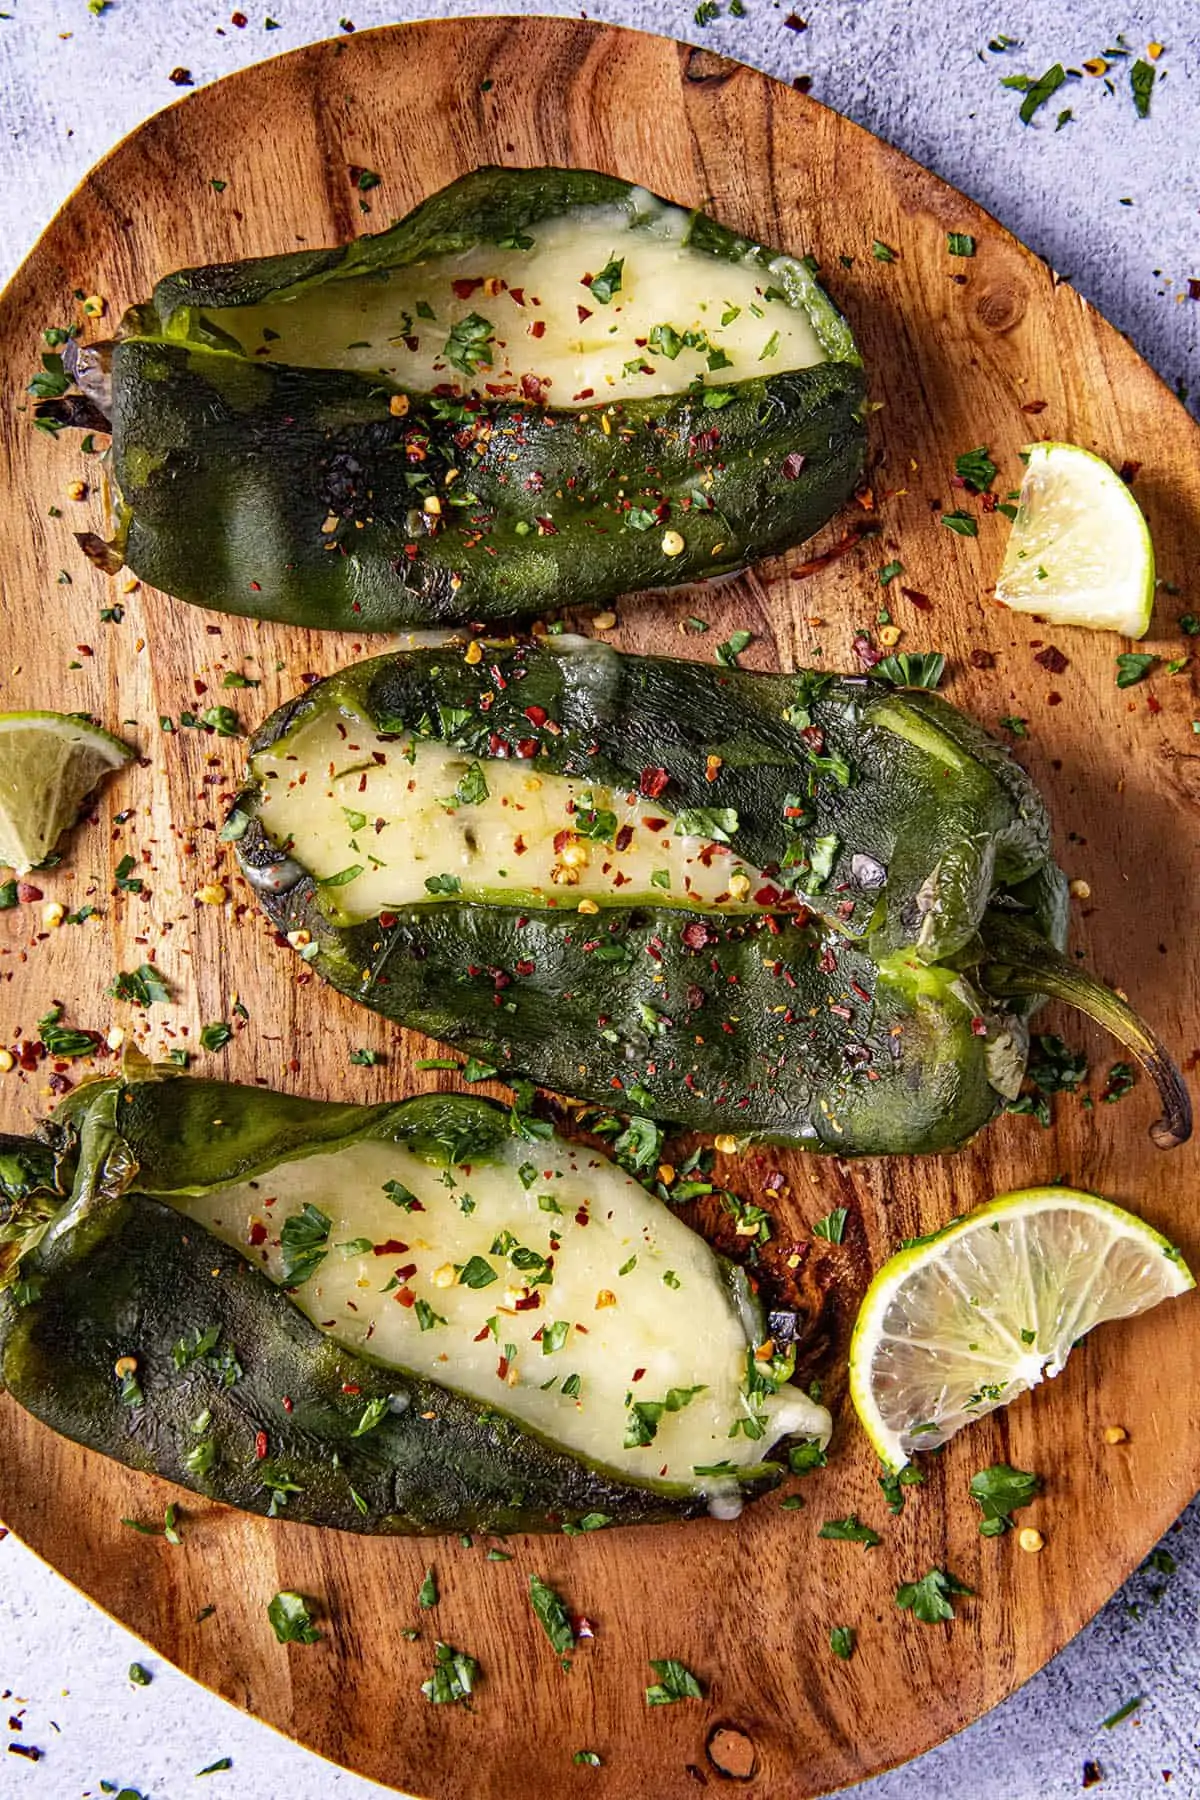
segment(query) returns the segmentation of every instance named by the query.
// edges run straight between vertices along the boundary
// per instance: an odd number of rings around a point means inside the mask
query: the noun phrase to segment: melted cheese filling
[[[410,903],[460,897],[502,904],[577,909],[582,899],[598,905],[631,904],[753,910],[765,883],[761,874],[724,844],[677,828],[700,822],[665,810],[658,802],[570,777],[540,772],[532,761],[477,758],[439,741],[411,737],[383,738],[357,714],[323,709],[251,760],[261,787],[258,816],[275,845],[289,848],[318,882],[321,907],[337,923],[350,923]]]
[[[706,1471],[721,1463],[739,1469],[762,1461],[782,1434],[829,1438],[830,1415],[792,1384],[768,1395],[745,1393],[749,1338],[709,1246],[625,1173],[596,1152],[562,1142],[511,1142],[496,1160],[439,1171],[393,1143],[371,1140],[285,1164],[265,1175],[201,1195],[171,1195],[171,1203],[282,1282],[284,1223],[312,1205],[328,1222],[325,1254],[291,1297],[317,1326],[347,1348],[498,1407],[580,1456],[635,1480],[666,1479],[719,1495],[732,1484]],[[634,1411],[636,1403],[667,1403],[650,1425]],[[626,1445],[653,1425],[651,1442]]]
[[[600,208],[530,227],[528,249],[480,244],[458,255],[378,275],[329,281],[290,299],[244,308],[205,309],[203,317],[238,342],[246,356],[297,366],[356,369],[413,392],[445,386],[494,398],[506,395],[568,408],[617,399],[676,394],[698,379],[714,387],[823,362],[826,356],[807,313],[787,302],[771,275],[797,266],[790,258],[778,257],[767,270],[757,261],[728,262],[689,248],[684,240],[689,216],[683,209],[658,207],[652,224],[633,228],[620,210]]]

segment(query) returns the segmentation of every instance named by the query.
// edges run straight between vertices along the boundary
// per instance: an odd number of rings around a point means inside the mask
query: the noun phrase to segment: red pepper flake
[[[985,1020],[979,1016],[974,1016],[971,1021],[971,1028],[972,1034],[978,1037],[986,1037],[987,1033],[987,1025]]]
[[[543,378],[531,373],[526,373],[521,376],[521,390],[524,398],[535,404],[544,404],[546,397],[546,388],[548,384]]]
[[[625,824],[620,827],[614,839],[614,848],[617,853],[622,853],[628,849],[633,839],[633,829],[631,825]]]
[[[970,652],[969,659],[970,666],[978,670],[990,670],[995,666],[996,660],[994,653],[981,649],[975,649]]]
[[[577,304],[577,311],[579,323],[583,322],[592,316],[593,310]]]
[[[248,22],[247,16],[244,12],[236,11],[231,16],[231,24],[239,29],[245,28]]]
[[[498,1360],[496,1376],[502,1381],[506,1380],[509,1370],[509,1360],[506,1355],[501,1355]]]
[[[540,1291],[535,1291],[516,1301],[514,1309],[517,1312],[536,1309],[540,1306],[542,1297]]]
[[[787,15],[784,21],[785,28],[799,33],[807,29],[807,21],[793,12]]]
[[[1047,704],[1050,706],[1056,706],[1062,703],[1063,696],[1057,691],[1051,691],[1047,696]]]
[[[540,728],[546,724],[547,718],[546,710],[539,705],[532,705],[524,710],[524,715],[535,727]]]
[[[784,478],[789,481],[795,481],[805,466],[806,458],[803,454],[797,451],[793,451],[786,456],[781,466],[781,472]]]
[[[538,752],[538,744],[536,739],[528,738],[519,739],[516,746],[516,756],[521,759],[531,759],[536,757]]]
[[[681,934],[682,941],[687,948],[694,951],[699,951],[718,941],[717,936],[702,919],[688,923],[683,928]]]
[[[1054,645],[1050,645],[1035,655],[1034,660],[1048,672],[1054,674],[1060,674],[1069,667],[1069,659],[1058,649]]]
[[[405,1265],[397,1267],[394,1272],[398,1282],[403,1283],[407,1282],[417,1271],[417,1264],[410,1263]]]
[[[290,1396],[284,1395],[281,1402],[284,1410],[289,1415],[293,1413],[294,1409],[294,1402]]]
[[[529,327],[529,334],[533,337],[539,339],[544,335],[546,329],[546,325],[544,320],[539,319],[532,322]]]
[[[43,890],[31,883],[20,881],[18,885],[18,900],[23,903],[31,903],[44,899]]]
[[[379,926],[384,929],[391,929],[397,922],[397,915],[393,913],[384,911],[378,915]]]
[[[582,1227],[588,1226],[590,1220],[589,1214],[586,1207],[581,1207],[574,1216],[576,1224]]]
[[[1022,405],[1021,409],[1023,413],[1031,415],[1036,415],[1045,411],[1047,407],[1047,402],[1043,400],[1035,400]]]
[[[357,1395],[361,1393],[361,1385],[354,1383],[343,1383],[341,1390],[344,1394]]]
[[[875,646],[867,634],[860,632],[852,639],[852,646],[862,667],[866,669],[871,669],[883,658],[884,652]]]
[[[1162,702],[1154,695],[1150,693],[1147,697],[1147,709],[1152,715],[1156,715],[1162,711]]]
[[[486,1341],[490,1334],[490,1328],[486,1325],[474,1336],[473,1342],[481,1342]]]
[[[414,1291],[407,1287],[401,1287],[395,1291],[394,1297],[397,1302],[410,1309],[414,1306],[416,1297]]]
[[[923,592],[902,586],[900,591],[903,597],[919,611],[927,612],[932,610],[932,603],[928,596]]]
[[[515,965],[515,973],[519,976],[528,976],[534,974],[536,967],[536,963],[531,959],[521,959]]]
[[[862,521],[848,531],[828,550],[806,560],[791,571],[792,579],[803,579],[825,569],[853,550],[864,537],[875,535],[881,530],[877,521]]]
[[[832,947],[827,945],[823,951],[818,963],[820,971],[827,974],[835,973],[837,969],[837,960]]]
[[[401,1254],[407,1253],[409,1246],[405,1243],[395,1239],[391,1239],[384,1243],[372,1245],[373,1253],[378,1256]]]
[[[547,515],[539,516],[535,515],[535,520],[540,535],[551,536],[558,534],[558,529],[551,517]]]
[[[255,1221],[251,1224],[249,1235],[249,1243],[253,1246],[259,1246],[265,1242],[267,1237],[266,1225],[259,1221]]]
[[[468,299],[479,288],[483,286],[483,277],[478,278],[459,278],[452,280],[451,286],[456,297],[460,299]]]
[[[783,896],[779,889],[769,884],[765,885],[755,892],[753,897],[755,904],[768,908],[779,906],[783,901]]]
[[[1132,461],[1126,460],[1122,464],[1118,472],[1121,480],[1127,485],[1132,485],[1143,465],[1140,461]]]
[[[263,1460],[267,1457],[269,1445],[267,1431],[259,1430],[255,1437],[255,1455],[257,1460]]]

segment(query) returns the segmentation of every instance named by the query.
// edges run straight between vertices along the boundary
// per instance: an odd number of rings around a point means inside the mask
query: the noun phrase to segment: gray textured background
[[[795,0],[805,31],[786,28],[787,4],[745,0],[746,15],[698,28],[679,0],[614,0],[588,13],[702,42],[786,78],[810,75],[814,95],[890,140],[983,203],[1123,328],[1170,385],[1200,391],[1200,304],[1188,298],[1188,278],[1200,276],[1198,141],[1200,134],[1200,4],[1171,0],[1152,6],[1095,0]],[[328,1767],[212,1698],[138,1646],[9,1537],[0,1544],[0,1684],[23,1741],[45,1751],[38,1765],[7,1754],[0,1763],[2,1800],[66,1800],[99,1793],[99,1780],[131,1784],[150,1799],[364,1800],[387,1791]],[[1079,1792],[1087,1759],[1104,1770],[1099,1794],[1142,1800],[1158,1794],[1200,1795],[1200,1652],[1200,1508],[1193,1506],[1168,1540],[1177,1572],[1143,1570],[1061,1657],[1008,1703],[923,1760],[857,1790],[863,1800],[1060,1800]],[[0,278],[8,274],[90,164],[149,113],[178,97],[167,75],[182,64],[200,84],[256,59],[335,32],[344,16],[361,28],[407,17],[494,10],[483,6],[387,5],[380,0],[243,0],[247,28],[231,27],[232,5],[213,0],[116,0],[97,18],[82,0],[0,0],[0,125],[7,155],[0,190]],[[1149,120],[1136,119],[1120,63],[1114,66],[1115,94],[1091,78],[1063,88],[1031,129],[1018,123],[1019,95],[1000,87],[1000,75],[1082,63],[1121,33],[1137,55],[1151,38],[1166,44]],[[1099,1721],[1136,1694],[1146,1696],[1136,1719],[1105,1731]],[[138,1658],[154,1675],[149,1689],[130,1686],[126,1670]],[[226,1755],[234,1766],[195,1787],[196,1771]],[[554,1778],[531,1763],[532,1783],[555,1800]],[[1194,1429],[1192,1396],[1180,1394],[1179,1430]],[[1024,42],[1000,55],[985,48],[998,32]],[[1075,117],[1056,133],[1053,122],[1063,106]],[[508,0],[503,11],[553,11]]]

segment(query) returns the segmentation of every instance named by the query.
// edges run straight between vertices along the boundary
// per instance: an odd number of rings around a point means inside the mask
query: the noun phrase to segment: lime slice
[[[115,736],[80,719],[48,710],[0,714],[0,863],[23,875],[50,854],[62,832],[76,820],[81,803],[104,775],[130,761],[136,752]]]
[[[998,584],[995,597],[1013,610],[1036,614],[1051,622],[1115,631],[1135,639],[1143,637],[1150,625],[1155,579],[1154,551],[1146,521],[1127,484],[1105,461],[1078,446],[1053,441],[1026,446],[1027,466]]]
[[[1196,1285],[1177,1249],[1144,1222],[1110,1202],[1086,1193],[1053,1186],[1005,1194],[898,1253],[876,1275],[860,1308],[850,1348],[850,1389],[855,1406],[877,1453],[888,1469],[899,1470],[917,1450],[936,1448],[963,1427],[1061,1371],[1075,1342],[1100,1322],[1133,1316]]]

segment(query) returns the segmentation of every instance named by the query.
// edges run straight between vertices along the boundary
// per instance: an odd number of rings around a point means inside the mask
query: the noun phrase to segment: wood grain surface
[[[1019,752],[1050,799],[1063,866],[1091,890],[1074,904],[1073,942],[1102,976],[1126,989],[1185,1062],[1198,1042],[1197,701],[1193,668],[1118,691],[1113,637],[1037,626],[990,601],[1007,525],[951,484],[954,455],[985,442],[1001,466],[1000,494],[1019,482],[1018,447],[1036,435],[1073,440],[1135,470],[1164,577],[1148,650],[1177,657],[1200,514],[1200,433],[1125,341],[975,205],[858,128],[762,75],[663,40],[571,21],[495,19],[396,27],[302,50],[193,94],[119,145],[56,218],[0,303],[4,654],[0,707],[87,708],[137,742],[143,760],[111,783],[59,869],[37,879],[47,897],[101,909],[88,923],[45,932],[39,903],[0,916],[0,1042],[31,1036],[52,997],[82,1026],[121,1024],[150,1052],[196,1041],[200,1024],[249,1012],[227,1051],[194,1059],[198,1071],[365,1102],[445,1081],[411,1066],[428,1047],[306,979],[269,934],[216,831],[240,770],[240,744],[190,729],[164,735],[158,717],[232,700],[249,726],[316,673],[384,646],[208,615],[90,569],[71,531],[104,526],[97,462],[31,428],[25,391],[45,327],[81,317],[74,292],[107,299],[94,336],[175,266],[321,244],[382,227],[435,188],[481,163],[593,165],[819,261],[868,358],[875,402],[872,512],[855,506],[809,549],[712,590],[622,605],[616,644],[703,656],[736,626],[756,632],[745,665],[855,667],[852,639],[887,602],[908,647],[949,653],[948,696],[986,721],[1029,719]],[[183,1546],[132,1534],[121,1517],[157,1520],[178,1491],[76,1449],[0,1401],[0,1514],[49,1562],[186,1671],[327,1756],[422,1797],[515,1800],[529,1791],[672,1800],[724,1782],[731,1725],[752,1739],[750,1794],[804,1800],[916,1754],[1002,1698],[1064,1644],[1131,1570],[1200,1484],[1200,1446],[1187,1398],[1200,1384],[1199,1304],[1192,1297],[1089,1340],[1060,1380],[954,1441],[897,1520],[886,1513],[871,1452],[843,1404],[829,1469],[806,1481],[801,1511],[767,1500],[738,1522],[509,1542],[510,1562],[487,1562],[485,1544],[371,1541],[251,1518],[183,1497]],[[997,1192],[1066,1174],[1140,1210],[1200,1265],[1195,1146],[1162,1155],[1147,1140],[1154,1099],[1143,1082],[1119,1105],[1059,1101],[1054,1129],[1006,1117],[957,1158],[856,1164],[762,1154],[724,1172],[750,1198],[773,1166],[788,1173],[777,1229],[800,1240],[833,1204],[851,1208],[844,1246],[820,1248],[843,1332],[867,1274],[898,1242]],[[1044,1474],[1046,1494],[1023,1516],[1046,1534],[1040,1556],[979,1534],[969,1474],[999,1457]],[[524,1598],[531,1569],[556,1584],[596,1631],[563,1675]],[[474,1710],[429,1707],[420,1694],[436,1636],[472,1651],[485,1670]],[[975,1588],[952,1626],[927,1627],[893,1606],[893,1586],[937,1565]],[[326,1637],[317,1647],[279,1647],[264,1605],[283,1586],[319,1600]],[[145,1015],[104,998],[112,976],[154,955],[178,999]],[[679,1656],[706,1681],[704,1702],[647,1708],[648,1657]],[[0,1124],[22,1129],[50,1103],[47,1067],[0,1077]],[[884,1534],[880,1549],[817,1540],[820,1522],[855,1510]],[[835,543],[850,522],[880,527],[840,561],[803,576],[803,557]],[[1091,1055],[1097,1096],[1117,1048],[1047,1011]],[[432,1561],[443,1595],[435,1615],[418,1615],[416,1589]],[[976,541],[952,535],[938,514],[961,505],[980,518]],[[138,859],[143,894],[117,892],[113,870],[126,852]],[[829,1653],[830,1626],[855,1626],[859,1649],[849,1664]],[[229,887],[226,906],[202,904],[196,890],[217,879]],[[948,255],[949,231],[976,237],[972,260]],[[231,667],[262,681],[258,689],[219,691]],[[387,1051],[379,1068],[349,1065],[360,1044]],[[692,611],[713,623],[704,639],[679,634]],[[906,572],[883,593],[877,570],[896,557]],[[377,170],[381,184],[360,194],[351,166]],[[1069,660],[1057,674],[1036,659],[1051,644]],[[572,1764],[584,1746],[603,1755],[601,1769]]]

